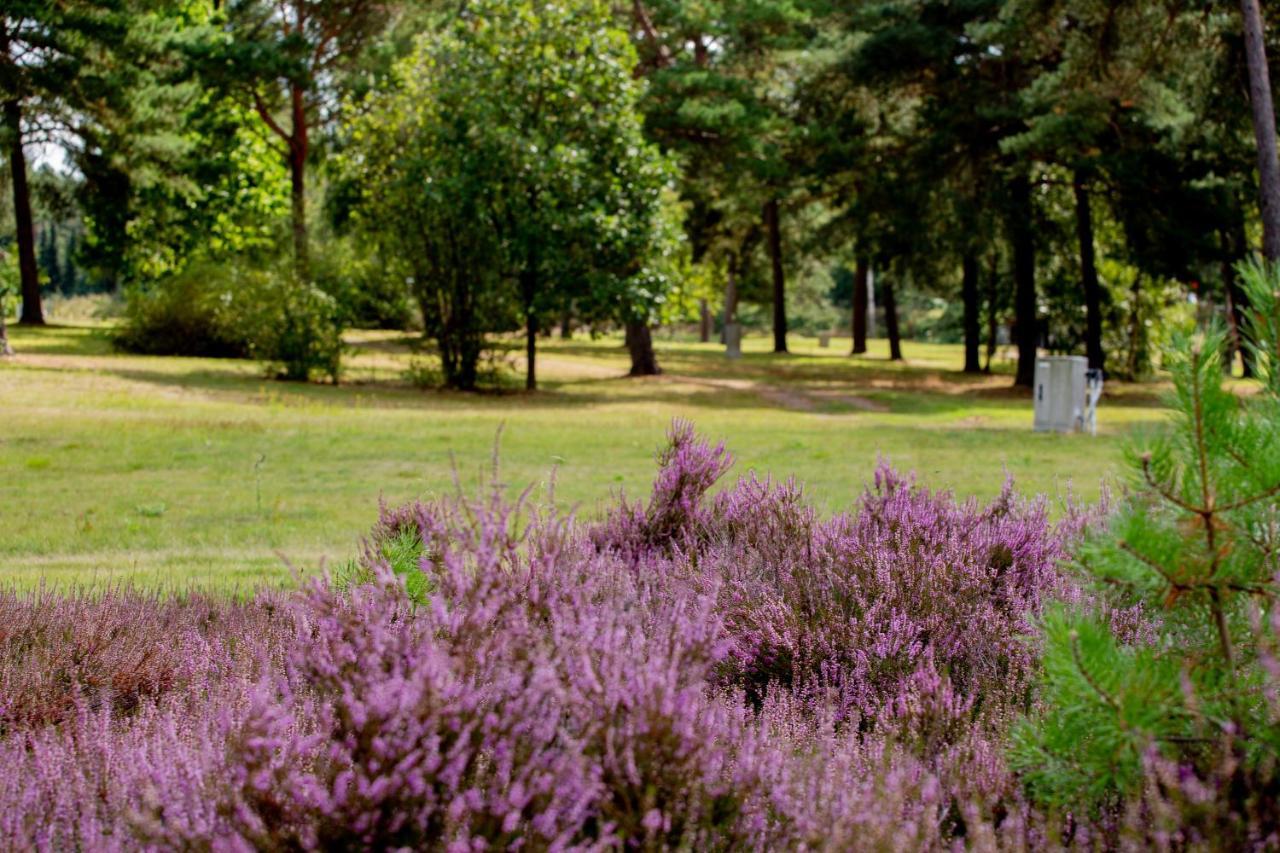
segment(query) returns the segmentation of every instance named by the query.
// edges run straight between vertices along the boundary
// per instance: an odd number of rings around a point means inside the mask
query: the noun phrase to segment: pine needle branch
[[[1078,671],[1086,683],[1096,693],[1106,706],[1119,716],[1121,710],[1119,704],[1093,677],[1085,665],[1080,652],[1079,637],[1078,633],[1073,630],[1070,637],[1071,643],[1072,657]]]

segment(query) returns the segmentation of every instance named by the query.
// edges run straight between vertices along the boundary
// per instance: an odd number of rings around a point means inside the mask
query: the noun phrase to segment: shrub
[[[197,692],[204,684],[234,671],[253,672],[257,640],[269,645],[281,624],[268,595],[260,599],[260,606],[244,607],[194,596],[179,601],[111,589],[94,597],[39,592],[26,598],[11,591],[0,593],[0,736],[60,724],[76,716],[79,708],[108,709],[115,717],[131,715],[142,706],[165,695]]]
[[[127,294],[122,325],[114,337],[116,345],[126,351],[144,354],[239,358],[249,356],[249,344],[237,310],[235,281],[224,266],[202,262],[187,268],[178,274],[149,286],[134,288]]]
[[[343,347],[341,319],[336,301],[317,287],[297,283],[287,276],[265,274],[251,278],[253,287],[242,295],[240,303],[244,308],[243,319],[250,356],[263,362],[283,380],[306,381],[317,373],[330,378],[334,383],[338,382]]]
[[[331,235],[314,248],[312,259],[312,273],[316,286],[334,299],[344,326],[402,330],[416,322],[409,287],[402,276],[397,276],[386,264],[380,254],[364,251],[352,237]]]
[[[216,264],[209,262],[195,264],[166,280],[130,293],[125,306],[125,321],[115,340],[122,349],[146,354],[218,357],[249,357],[262,361],[281,378],[303,381],[318,373],[337,381],[340,366],[342,326],[335,301],[318,288],[298,284],[287,274],[268,267],[250,267],[237,260]]]

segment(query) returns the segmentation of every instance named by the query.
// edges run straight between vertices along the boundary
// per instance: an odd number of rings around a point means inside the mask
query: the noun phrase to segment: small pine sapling
[[[1280,393],[1280,265],[1247,260],[1239,266],[1238,270],[1248,307],[1244,317],[1245,346],[1250,350],[1256,373],[1273,393]]]
[[[1086,612],[1064,606],[1051,609],[1043,620],[1044,668],[1041,712],[1014,729],[1013,759],[1035,796],[1060,805],[1097,804],[1139,788],[1150,760],[1170,760],[1197,773],[1213,774],[1228,765],[1244,773],[1276,758],[1280,729],[1264,695],[1270,658],[1260,616],[1274,607],[1278,572],[1277,502],[1280,497],[1280,418],[1275,385],[1245,399],[1223,386],[1221,330],[1179,336],[1167,361],[1175,386],[1173,423],[1159,435],[1131,449],[1132,490],[1108,527],[1087,538],[1077,553],[1077,564],[1102,605]],[[1130,637],[1106,615],[1137,606],[1147,615],[1150,629]]]

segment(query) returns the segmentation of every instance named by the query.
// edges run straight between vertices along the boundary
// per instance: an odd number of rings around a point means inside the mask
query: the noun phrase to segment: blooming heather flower
[[[1048,599],[1081,597],[1057,568],[1084,523],[1079,512],[1055,527],[1043,501],[1018,499],[1009,484],[990,505],[928,491],[884,464],[852,510],[824,519],[795,484],[746,476],[712,496],[732,457],[677,422],[647,501],[623,502],[590,524],[500,492],[383,508],[354,584],[315,582],[290,595],[265,593],[243,602],[156,598],[116,592],[97,597],[0,595],[0,845],[3,849],[327,849],[331,848],[534,849],[980,849],[1199,843],[1229,823],[1217,806],[1230,775],[1202,780],[1152,754],[1145,797],[1100,817],[1041,815],[1025,800],[1003,757],[1009,722],[1034,700],[1033,621]],[[422,543],[413,595],[382,544],[406,535]],[[1115,612],[1115,631],[1141,642],[1145,613]]]

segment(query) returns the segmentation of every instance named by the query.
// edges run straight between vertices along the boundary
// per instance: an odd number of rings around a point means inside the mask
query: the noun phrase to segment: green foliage
[[[408,286],[402,277],[389,270],[385,258],[361,245],[350,235],[332,235],[317,245],[312,260],[312,276],[314,284],[336,301],[344,326],[367,328],[406,329],[413,323],[413,307]]]
[[[317,374],[327,377],[336,384],[340,376],[340,365],[343,348],[341,315],[337,302],[317,286],[298,282],[290,275],[268,273],[248,276],[249,287],[239,293],[246,339],[250,355],[266,364],[279,378],[292,381],[307,381]]]
[[[402,530],[376,543],[373,553],[360,560],[352,560],[342,564],[334,574],[333,581],[337,589],[344,590],[374,582],[376,575],[373,563],[378,562],[403,581],[410,600],[418,604],[425,604],[434,587],[431,576],[423,570],[422,563],[427,554],[427,550],[419,534],[413,530]]]
[[[1252,355],[1255,370],[1273,394],[1280,393],[1280,266],[1253,259],[1240,263],[1238,270],[1248,307],[1244,314],[1244,338]]]
[[[204,262],[191,265],[184,270],[149,286],[136,286],[127,292],[123,324],[114,335],[116,345],[126,351],[144,354],[219,357],[246,357],[249,352],[248,342],[238,316],[241,301],[235,297],[239,289],[234,269],[222,264]]]
[[[289,274],[240,262],[202,261],[150,286],[134,288],[127,297],[123,326],[116,332],[115,343],[122,349],[137,353],[218,357],[250,357],[262,361],[283,379],[305,381],[317,372],[337,382],[342,348],[342,322],[336,301],[317,287],[298,284]]]
[[[664,266],[663,191],[671,174],[665,158],[642,137],[634,54],[625,32],[613,26],[609,6],[596,0],[556,4],[486,0],[472,5],[397,67],[393,89],[373,95],[350,130],[348,174],[361,193],[356,219],[365,233],[384,247],[390,268],[412,282],[428,333],[438,344],[447,383],[456,387],[473,388],[486,332],[508,328],[520,313],[531,327],[572,304],[587,315],[647,315],[670,287]]]
[[[1168,429],[1131,450],[1132,491],[1108,527],[1089,538],[1078,554],[1079,567],[1096,588],[1097,608],[1061,608],[1046,617],[1044,625],[1044,701],[1041,712],[1021,724],[1015,733],[1013,757],[1035,795],[1059,804],[1097,803],[1112,794],[1132,792],[1149,751],[1209,774],[1225,759],[1242,761],[1243,772],[1275,759],[1280,743],[1280,725],[1261,688],[1269,658],[1261,624],[1273,608],[1280,578],[1280,399],[1270,392],[1245,402],[1224,387],[1220,357],[1224,342],[1221,331],[1179,336],[1166,361],[1175,381],[1174,420]],[[1143,615],[1137,630],[1114,617],[1134,610]]]

